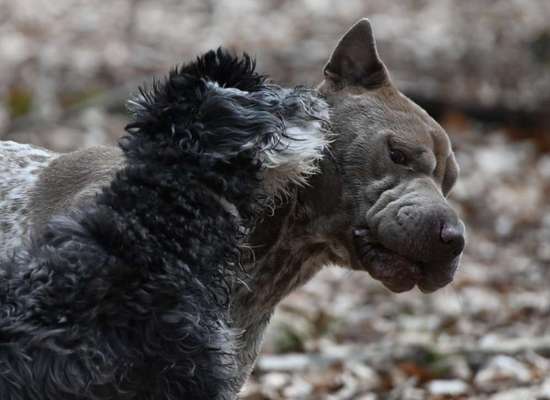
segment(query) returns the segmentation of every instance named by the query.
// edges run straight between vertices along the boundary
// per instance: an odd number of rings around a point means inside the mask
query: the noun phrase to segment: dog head
[[[349,253],[350,264],[356,269],[364,269],[394,292],[406,291],[417,285],[423,292],[431,292],[448,284],[456,271],[464,245],[464,225],[446,199],[457,178],[458,168],[447,134],[425,111],[397,90],[378,54],[371,26],[368,20],[363,19],[351,28],[341,39],[324,69],[325,79],[318,88],[330,104],[332,129],[336,136],[330,150],[334,156],[341,195],[340,209],[347,221],[341,240]]]

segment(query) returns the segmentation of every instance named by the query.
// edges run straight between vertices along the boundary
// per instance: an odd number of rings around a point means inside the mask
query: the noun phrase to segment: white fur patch
[[[27,239],[29,234],[30,198],[30,193],[39,176],[40,171],[58,155],[44,149],[10,141],[0,141],[0,258],[10,255],[13,250]]]
[[[328,131],[323,125],[328,119],[328,105],[325,113],[319,116],[321,120],[311,120],[305,123],[304,126],[287,126],[284,136],[280,138],[276,146],[266,152],[265,157],[265,164],[267,168],[266,181],[269,185],[268,190],[275,195],[283,194],[289,184],[295,184],[302,185],[306,183],[308,177],[318,172],[318,162],[322,159],[326,149],[330,142]]]
[[[318,172],[318,164],[331,140],[327,126],[329,119],[329,105],[312,92],[308,96],[304,95],[299,108],[285,121],[286,127],[283,135],[275,138],[276,144],[264,152],[261,157],[266,168],[265,179],[265,190],[274,197],[279,197],[287,192],[288,187],[292,184],[303,185],[307,183],[307,178]],[[228,95],[245,96],[249,93],[235,88],[222,87],[216,82],[208,82],[207,85],[212,89]],[[282,96],[292,96],[293,90],[280,88]],[[242,148],[252,147],[256,143],[250,143]]]

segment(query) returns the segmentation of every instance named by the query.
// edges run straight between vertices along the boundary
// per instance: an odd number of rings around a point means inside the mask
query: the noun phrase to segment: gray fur
[[[65,154],[59,155],[51,160],[42,170],[36,183],[32,188],[30,195],[31,220],[35,232],[39,232],[54,215],[62,214],[70,209],[76,209],[91,201],[102,187],[106,186],[110,183],[116,172],[124,166],[123,152],[117,147],[97,146]]]
[[[463,236],[464,226],[445,198],[456,181],[458,169],[447,134],[427,113],[399,92],[392,83],[386,68],[378,56],[369,22],[363,19],[345,35],[325,68],[325,80],[318,86],[330,105],[330,119],[334,140],[327,155],[321,162],[321,173],[311,177],[308,188],[298,188],[284,205],[257,227],[250,240],[255,252],[248,262],[250,276],[247,287],[238,289],[233,308],[234,326],[243,330],[243,350],[240,354],[244,381],[252,369],[260,347],[263,333],[276,306],[287,294],[304,284],[325,265],[339,265],[366,271],[394,291],[408,290],[417,284],[423,291],[432,291],[448,283],[457,268],[464,241]],[[443,219],[457,231],[455,242],[446,245],[428,228]],[[391,136],[403,151],[412,151],[410,165],[396,165],[389,157],[388,140]],[[381,260],[373,256],[366,263],[360,252],[372,242],[376,242],[376,254]],[[358,228],[368,233],[358,239],[353,233]],[[330,71],[332,65],[346,65],[338,71]],[[406,218],[398,211],[406,211],[410,217]],[[420,276],[416,276],[417,268],[421,269]]]
[[[423,291],[432,291],[448,283],[457,268],[464,241],[464,226],[445,199],[458,176],[458,169],[447,134],[428,114],[398,91],[378,55],[371,27],[367,20],[361,20],[344,35],[325,67],[325,79],[317,88],[329,104],[311,103],[304,110],[314,109],[320,122],[329,114],[332,142],[318,165],[318,151],[291,186],[284,188],[287,193],[273,215],[268,213],[250,236],[249,247],[243,249],[243,262],[249,274],[247,282],[236,287],[231,304],[232,326],[241,336],[240,362],[241,384],[248,377],[260,348],[262,335],[277,304],[289,293],[309,280],[325,265],[334,264],[367,271],[394,291],[408,290],[417,284]],[[81,202],[89,200],[100,186],[109,181],[122,164],[120,153],[94,148],[81,153],[60,156],[44,170],[32,192],[33,215],[26,229],[39,230],[50,216],[67,207],[76,207]],[[323,124],[303,125],[299,119],[291,121],[289,132],[308,139],[306,144],[317,150],[327,145]],[[297,164],[274,159],[273,179],[275,191],[280,191],[277,174],[292,174]],[[408,165],[398,165],[389,158],[390,144],[407,153],[410,158]],[[454,236],[451,245],[440,242],[440,234],[433,230],[442,220]],[[86,156],[90,167],[86,168],[82,161]]]

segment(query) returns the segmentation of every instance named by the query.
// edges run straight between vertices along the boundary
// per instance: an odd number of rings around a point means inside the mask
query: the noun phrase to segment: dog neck
[[[349,264],[348,251],[339,244],[345,242],[339,238],[349,225],[342,209],[341,186],[337,171],[337,166],[327,150],[321,164],[321,173],[311,177],[308,187],[293,187],[292,193],[275,211],[273,215],[265,218],[257,225],[249,240],[250,248],[243,249],[243,262],[249,275],[245,284],[240,285],[233,296],[231,314],[233,326],[242,333],[242,350],[239,354],[240,358],[243,383],[251,371],[256,357],[259,351],[264,331],[278,303],[291,292],[304,284],[316,274],[323,266],[331,264]]]

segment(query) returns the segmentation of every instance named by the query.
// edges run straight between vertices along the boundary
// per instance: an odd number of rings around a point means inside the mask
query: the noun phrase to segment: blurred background
[[[248,400],[277,399],[480,399],[503,400],[550,399],[550,129],[550,0],[405,0],[397,2],[382,0],[241,0],[227,1],[205,0],[170,1],[134,0],[0,0],[0,131],[2,139],[32,143],[61,151],[117,141],[127,120],[124,101],[141,84],[204,51],[221,45],[257,56],[259,69],[283,85],[314,85],[321,80],[321,70],[339,36],[362,16],[371,18],[382,56],[399,88],[427,109],[450,133],[463,173],[451,197],[468,225],[468,242],[462,266],[453,285],[429,296],[416,291],[395,296],[364,273],[328,268],[282,303],[267,334],[264,351],[242,397]]]

